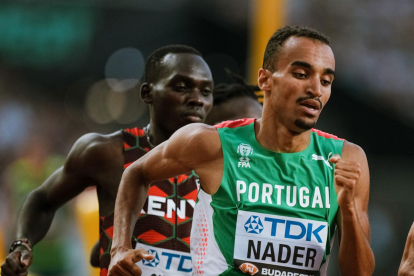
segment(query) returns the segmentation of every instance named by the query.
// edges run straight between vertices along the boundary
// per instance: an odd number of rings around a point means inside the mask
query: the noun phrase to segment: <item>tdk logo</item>
[[[173,253],[163,252],[162,251],[162,256],[166,256],[168,259],[167,258],[167,263],[165,269],[169,270],[173,261],[173,259],[179,260],[179,265],[178,263],[177,271],[184,272],[191,272],[192,270],[191,257],[189,256],[181,255]]]
[[[247,233],[249,233],[260,234],[263,230],[264,228],[259,216],[256,216],[252,215],[247,221],[244,226]]]
[[[160,260],[158,254],[155,250],[151,249],[149,249],[148,252],[153,255],[155,256],[155,258],[151,260],[147,260],[143,259],[142,261],[144,265],[152,267],[157,267],[160,262]]]
[[[192,271],[192,266],[191,257],[189,256],[173,253],[173,251],[161,251],[160,256],[155,249],[151,249],[146,250],[151,254],[155,256],[155,258],[151,260],[147,260],[143,259],[142,262],[145,266],[156,268],[160,271],[164,271],[165,275],[169,275],[170,271],[183,272],[187,273]]]
[[[327,226],[308,222],[304,223],[300,221],[294,220],[281,219],[269,217],[264,217],[264,223],[267,229],[266,234],[267,236],[276,237],[282,237],[286,239],[299,240],[305,240],[309,242],[313,239],[320,243],[324,243],[319,233]],[[264,229],[264,226],[259,216],[251,215],[244,225],[244,227],[247,233],[257,234],[261,234]]]
[[[284,238],[289,239],[300,240],[306,237],[306,241],[311,241],[313,235],[319,243],[322,243],[322,240],[318,233],[326,227],[326,225],[319,225],[319,227],[314,228],[314,223],[303,223],[299,221],[294,221],[265,217],[264,221],[271,223],[271,229],[270,236],[276,236],[278,232],[280,233],[277,229],[278,225],[280,226],[284,225]]]

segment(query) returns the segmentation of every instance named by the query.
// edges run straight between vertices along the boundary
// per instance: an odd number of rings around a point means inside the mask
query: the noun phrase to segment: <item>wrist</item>
[[[10,253],[14,251],[18,248],[24,248],[30,252],[32,252],[32,245],[30,241],[26,238],[22,238],[24,239],[19,239],[14,241],[11,246],[9,252]]]
[[[340,207],[341,215],[343,220],[346,219],[352,219],[356,217],[357,213],[356,208],[353,206],[348,206],[344,207]]]
[[[118,246],[114,246],[114,244],[111,248],[110,252],[111,256],[112,257],[118,253],[127,251],[127,250],[131,249],[130,247],[122,245]]]

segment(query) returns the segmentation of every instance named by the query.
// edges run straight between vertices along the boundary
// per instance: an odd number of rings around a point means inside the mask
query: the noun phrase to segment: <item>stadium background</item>
[[[330,102],[325,108],[317,127],[360,145],[367,153],[371,176],[371,187],[369,213],[371,228],[371,243],[376,259],[375,275],[396,275],[409,229],[413,221],[414,168],[414,81],[412,75],[414,71],[414,2],[407,0],[395,2],[380,0],[322,0],[318,1],[234,0],[193,1],[189,0],[126,0],[108,1],[104,0],[4,1],[0,3],[0,260],[1,263],[13,238],[10,234],[15,226],[17,209],[26,194],[60,164],[77,138],[87,132],[109,133],[125,127],[143,126],[148,123],[148,110],[139,98],[139,78],[142,74],[145,59],[154,49],[167,44],[178,43],[191,45],[200,50],[211,67],[216,84],[230,81],[222,68],[227,67],[254,83],[267,39],[279,27],[285,24],[304,25],[318,29],[330,37],[336,58],[336,76]],[[94,190],[88,190],[60,211],[52,232],[44,243],[43,251],[59,244],[65,248],[64,262],[67,267],[62,275],[98,275],[96,270],[92,271],[88,264],[90,248],[98,238],[96,206]],[[335,253],[330,262],[329,275],[339,275]]]

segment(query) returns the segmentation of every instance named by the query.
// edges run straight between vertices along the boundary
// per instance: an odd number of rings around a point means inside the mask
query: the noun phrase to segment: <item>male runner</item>
[[[257,100],[258,99],[254,92],[255,87],[247,85],[241,77],[233,74],[233,77],[238,83],[226,84],[219,84],[215,86],[213,96],[214,99],[213,104],[213,108],[206,118],[205,123],[210,125],[214,125],[226,120],[232,120],[244,118],[261,118],[263,107]]]
[[[244,81],[240,78],[237,83],[229,84],[220,84],[214,86],[213,95],[213,107],[204,122],[211,125],[228,120],[231,120],[245,118],[260,118],[263,110],[262,105],[257,101],[257,97],[254,92],[255,87],[252,87],[244,83]],[[99,243],[98,241],[91,252],[90,261],[91,265],[95,267],[100,267],[99,256]]]
[[[134,263],[142,258],[153,258],[148,253],[131,249],[130,238],[131,228],[144,204],[150,183],[193,169],[199,175],[201,184],[197,205],[194,211],[191,246],[194,275],[241,275],[245,272],[254,275],[325,275],[335,226],[339,228],[341,238],[338,261],[342,275],[371,275],[374,268],[374,257],[369,244],[370,237],[367,210],[369,194],[369,175],[366,157],[362,149],[356,145],[320,131],[312,129],[331,94],[331,85],[334,78],[335,60],[327,38],[316,31],[300,27],[286,27],[277,31],[270,39],[265,52],[263,66],[259,71],[258,84],[264,94],[263,116],[260,120],[250,119],[226,122],[213,127],[202,124],[192,124],[177,131],[170,139],[130,166],[122,177],[115,208],[114,237],[111,252],[112,257],[109,275],[140,275]]]
[[[96,185],[99,203],[100,225],[100,257],[101,275],[106,275],[110,259],[109,253],[112,237],[114,204],[123,170],[151,149],[166,140],[179,128],[190,123],[202,122],[212,107],[212,96],[213,86],[212,75],[208,66],[198,51],[191,47],[179,45],[170,45],[159,49],[150,55],[146,63],[145,81],[141,88],[142,100],[150,106],[150,124],[144,129],[135,128],[122,130],[109,135],[103,135],[92,133],[81,137],[74,145],[67,158],[65,165],[54,173],[46,182],[28,196],[18,217],[18,241],[13,244],[11,252],[2,266],[1,276],[25,275],[32,260],[31,248],[45,236],[53,219],[53,215],[58,208],[90,186]],[[197,194],[198,178],[191,170],[170,179],[154,182],[149,191],[149,200],[142,209],[140,222],[131,234],[133,238],[132,243],[138,248],[145,248],[156,255],[156,260],[142,264],[143,270],[147,271],[145,275],[159,274],[189,275],[191,271],[191,262],[189,243],[192,216]]]

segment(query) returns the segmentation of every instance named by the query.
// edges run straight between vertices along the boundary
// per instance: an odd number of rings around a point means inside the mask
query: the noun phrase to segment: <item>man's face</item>
[[[329,46],[318,41],[303,37],[290,37],[283,45],[276,57],[275,72],[264,71],[265,74],[270,74],[271,81],[269,86],[270,96],[270,104],[277,115],[276,119],[290,130],[299,133],[308,130],[314,126],[317,121],[322,109],[329,99],[331,92],[331,86],[334,78],[335,62],[333,52]]]
[[[195,122],[203,122],[212,107],[213,99],[212,95],[213,87],[213,83],[211,71],[206,63],[200,56],[192,54],[167,54],[162,61],[162,69],[156,81],[152,85],[152,120],[160,127],[172,133],[183,126]]]

